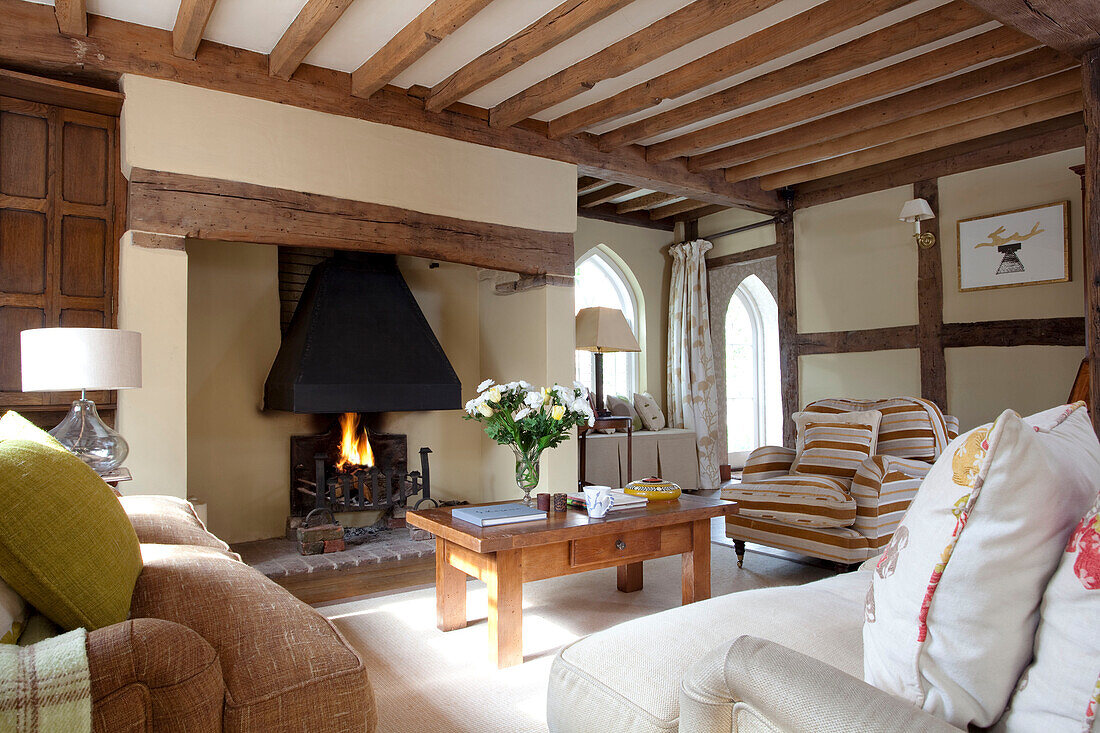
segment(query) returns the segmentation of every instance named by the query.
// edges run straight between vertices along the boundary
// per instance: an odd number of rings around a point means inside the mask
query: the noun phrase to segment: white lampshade
[[[576,313],[576,349],[601,353],[618,352],[641,352],[639,344],[621,310],[604,307],[591,307],[582,309]]]
[[[922,198],[909,200],[904,204],[899,216],[899,220],[912,223],[934,218],[935,216],[928,202]]]
[[[22,390],[27,392],[40,391],[94,390],[136,388],[141,386],[141,334],[135,331],[95,328],[59,328],[24,329],[21,333]]]

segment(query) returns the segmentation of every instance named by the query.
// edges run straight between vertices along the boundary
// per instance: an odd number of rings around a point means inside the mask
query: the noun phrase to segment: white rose
[[[518,411],[513,415],[513,420],[517,422],[523,419],[531,414],[532,410],[528,407],[524,407]]]
[[[490,387],[495,384],[494,380],[490,378],[485,380],[477,386],[477,390],[479,393],[484,391]]]
[[[571,404],[571,410],[586,417],[591,415],[591,409],[586,399],[578,398]]]
[[[543,397],[539,392],[529,391],[524,398],[524,404],[534,410],[539,409],[543,403]]]

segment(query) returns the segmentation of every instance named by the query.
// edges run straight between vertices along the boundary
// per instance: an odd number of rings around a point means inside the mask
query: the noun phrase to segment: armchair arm
[[[770,641],[743,635],[727,647],[719,647],[688,671],[681,686],[679,730],[683,733],[696,733],[747,729],[778,730],[795,733],[858,731],[866,733],[958,733],[958,729],[901,699],[880,690],[828,664]]]
[[[877,455],[864,460],[857,470],[852,482],[851,493],[857,505],[857,516],[852,528],[873,540],[891,536],[931,467],[929,463],[918,460],[885,455]],[[881,546],[872,542],[872,547]]]
[[[742,483],[762,482],[774,477],[788,475],[795,458],[795,450],[776,446],[764,446],[753,451],[749,456],[744,467],[742,477]]]
[[[151,733],[162,731],[203,733],[222,730],[222,714],[225,692],[218,657],[213,647],[194,631],[182,625],[161,619],[138,618],[88,632],[87,649],[91,681],[93,728],[96,733],[141,731]]]

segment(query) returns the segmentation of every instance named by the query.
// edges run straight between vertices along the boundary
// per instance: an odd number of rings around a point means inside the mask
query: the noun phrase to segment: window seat
[[[658,431],[641,430],[633,432],[632,448],[633,452],[632,478],[637,479],[656,475],[677,484],[683,489],[694,490],[700,486],[695,432],[690,430],[669,428]],[[627,484],[627,436],[625,432],[606,434],[592,432],[586,436],[586,479],[589,483],[619,488]]]

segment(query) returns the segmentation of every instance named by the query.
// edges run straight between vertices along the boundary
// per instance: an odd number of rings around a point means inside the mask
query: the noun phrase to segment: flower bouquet
[[[587,400],[587,389],[577,382],[570,388],[556,384],[549,388],[538,388],[525,381],[518,381],[497,385],[490,378],[478,385],[478,396],[466,403],[464,419],[481,422],[488,436],[499,444],[511,447],[515,455],[517,484],[524,494],[524,504],[532,504],[530,493],[540,483],[539,465],[542,452],[563,442],[576,425],[594,425],[594,414]]]

